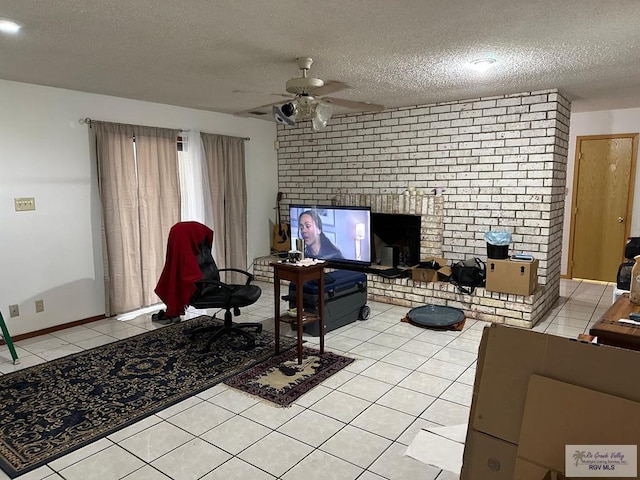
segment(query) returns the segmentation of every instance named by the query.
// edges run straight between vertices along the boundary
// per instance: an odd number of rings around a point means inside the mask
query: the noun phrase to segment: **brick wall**
[[[427,194],[437,187],[444,188],[442,250],[443,256],[452,262],[472,256],[486,257],[485,231],[496,228],[512,231],[511,252],[522,251],[532,253],[540,260],[539,283],[546,286],[535,310],[546,310],[557,300],[559,293],[562,233],[569,127],[570,103],[557,89],[395,109],[377,113],[335,116],[324,131],[314,132],[309,122],[302,122],[295,127],[278,126],[279,190],[285,194],[284,203],[331,203],[337,195],[352,193],[371,195],[400,195],[410,186]]]

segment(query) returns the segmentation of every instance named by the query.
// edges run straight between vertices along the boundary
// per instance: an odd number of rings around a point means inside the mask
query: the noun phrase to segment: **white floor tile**
[[[236,455],[254,443],[271,433],[271,429],[238,415],[236,415],[225,422],[210,430],[201,436],[201,438],[229,453]]]
[[[417,368],[418,372],[424,373],[451,380],[457,379],[468,367],[463,365],[456,364],[446,361],[440,360],[436,358],[432,358]]]
[[[198,436],[217,426],[234,416],[233,412],[208,402],[202,402],[196,405],[168,418],[167,421],[196,436]]]
[[[407,446],[410,445],[420,431],[420,430],[427,429],[433,427],[441,427],[441,425],[437,423],[426,420],[422,418],[417,418],[402,434],[396,441],[397,442]]]
[[[398,383],[408,376],[413,371],[410,369],[401,367],[380,361],[372,365],[368,368],[361,372],[361,375],[388,383],[394,385]]]
[[[373,404],[352,421],[350,425],[357,427],[391,440],[397,439],[410,424],[415,420],[414,416],[381,405]]]
[[[371,402],[375,402],[379,398],[391,389],[394,385],[375,379],[366,377],[362,375],[358,375],[342,385],[336,390]]]
[[[150,462],[178,447],[192,440],[194,436],[167,422],[161,422],[120,442],[120,445],[146,462]]]
[[[413,372],[399,384],[399,386],[420,392],[421,393],[435,397],[437,397],[441,394],[451,385],[452,381],[439,377],[419,372]]]
[[[352,420],[369,406],[371,402],[337,391],[333,391],[321,399],[310,407],[314,411],[318,412],[338,420],[344,423],[348,423]]]
[[[453,364],[460,365],[467,367],[471,365],[477,358],[477,353],[472,353],[465,351],[455,349],[448,347],[444,348],[437,353],[433,357],[434,359],[449,362]]]
[[[413,390],[404,388],[399,386],[395,386],[388,392],[375,402],[376,404],[388,407],[413,416],[419,416],[437,398]]]
[[[455,382],[443,392],[440,397],[442,399],[447,400],[452,402],[470,407],[471,405],[473,389],[472,386],[468,385],[459,382]]]
[[[404,454],[406,450],[406,446],[399,443],[395,443],[381,455],[369,469],[371,471],[380,475],[390,480],[404,480],[409,479],[432,480],[436,479],[441,470],[435,467],[426,464]]]
[[[231,458],[231,455],[199,438],[196,438],[169,452],[151,463],[153,466],[164,473],[171,478],[183,480],[195,480],[210,472],[226,461]]]
[[[331,454],[365,469],[393,442],[388,439],[352,426],[348,425],[340,431],[321,446],[320,450]]]
[[[280,427],[278,431],[293,438],[301,441],[317,448],[319,446],[345,426],[344,423],[311,410],[306,410],[301,413]]]
[[[209,398],[209,402],[224,408],[237,414],[246,410],[259,402],[259,400],[253,397],[231,388],[228,388],[220,393]]]
[[[270,404],[259,402],[241,413],[242,416],[272,429],[276,429],[298,414],[303,411],[302,407],[294,404],[287,408],[283,408]]]
[[[144,465],[143,461],[117,445],[113,445],[109,447],[65,468],[60,472],[66,480],[117,480],[134,471],[140,468]]]
[[[131,473],[125,477],[123,477],[123,480],[172,480],[172,479],[153,467],[149,465],[145,465],[145,466]],[[55,480],[48,477],[46,480]]]
[[[275,477],[236,457],[235,457],[201,478],[203,480],[273,480]]]
[[[309,480],[356,480],[363,471],[363,469],[320,450],[316,450],[282,476],[282,480],[298,480],[302,479]]]
[[[420,417],[426,420],[445,426],[451,426],[464,424],[468,424],[470,407],[455,403],[442,399],[438,399],[430,405]]]
[[[291,468],[315,449],[310,446],[277,432],[273,432],[239,454],[238,457],[255,466],[275,476],[280,476]]]
[[[391,352],[382,358],[382,361],[388,363],[412,370],[414,370],[427,361],[430,357],[404,351],[400,349],[398,349]]]

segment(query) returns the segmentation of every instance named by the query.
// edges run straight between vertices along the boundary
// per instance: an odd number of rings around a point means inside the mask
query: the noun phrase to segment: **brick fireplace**
[[[370,278],[370,298],[410,306],[431,303],[459,306],[472,316],[494,322],[531,327],[558,301],[559,294],[570,106],[568,101],[557,89],[418,106],[413,106],[373,113],[334,116],[324,131],[314,132],[309,122],[302,122],[293,127],[277,126],[279,189],[291,203],[314,203],[369,204],[374,212],[419,214],[422,218],[420,256],[438,255],[452,262],[475,256],[486,258],[485,231],[498,227],[512,231],[512,251],[532,253],[539,261],[539,289],[533,296],[523,297],[492,293],[479,289],[471,297],[458,294],[452,285],[441,283],[428,284],[405,279]],[[418,192],[444,191],[443,195],[403,195],[408,188]]]

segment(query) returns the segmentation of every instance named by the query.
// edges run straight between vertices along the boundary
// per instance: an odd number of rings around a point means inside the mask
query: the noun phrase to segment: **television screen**
[[[305,258],[316,258],[330,261],[333,263],[371,265],[370,234],[370,207],[358,207],[303,205],[289,205],[292,242],[292,248],[295,248],[297,238],[303,240]]]

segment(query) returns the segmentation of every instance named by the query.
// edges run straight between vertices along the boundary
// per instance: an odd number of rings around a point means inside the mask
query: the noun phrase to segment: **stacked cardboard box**
[[[418,266],[412,267],[412,280],[427,282],[447,281],[451,274],[451,268],[447,264],[447,260],[442,258],[432,257],[427,257],[421,261],[422,264],[433,261],[437,263],[440,267],[439,269],[422,268]]]
[[[640,383],[637,379],[640,368],[640,352],[590,344],[556,336],[494,324],[484,330],[480,348],[462,470],[461,480],[540,480],[564,477],[566,457],[572,453],[565,451],[565,445],[640,445]],[[637,464],[637,446],[633,455],[626,459]],[[624,478],[640,478],[636,474]]]
[[[539,260],[535,259],[532,261],[516,261],[508,259],[502,260],[488,259],[486,266],[486,290],[503,293],[522,295],[527,296],[532,294],[537,289],[537,272]]]

